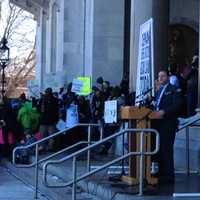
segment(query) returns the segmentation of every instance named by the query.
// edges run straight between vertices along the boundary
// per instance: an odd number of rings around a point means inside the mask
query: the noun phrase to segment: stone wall
[[[187,25],[197,31],[198,31],[199,17],[199,1],[197,0],[171,0],[170,3],[170,24],[182,24]]]
[[[105,80],[109,80],[113,84],[119,84],[122,78],[123,68],[123,55],[124,19],[124,0],[94,0],[94,18],[93,53],[93,66],[92,75],[94,80],[99,76],[104,76]]]
[[[67,0],[69,1],[65,1],[64,6],[64,57],[64,62],[63,67],[67,72],[67,77],[68,81],[71,81],[74,77],[83,75],[83,47],[84,25],[84,11],[83,7],[84,5],[84,1],[76,0]]]

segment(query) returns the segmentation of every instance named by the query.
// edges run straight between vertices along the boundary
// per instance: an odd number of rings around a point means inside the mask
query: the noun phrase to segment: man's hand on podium
[[[163,118],[165,113],[164,110],[162,110],[154,112],[154,118],[157,119],[162,119]]]

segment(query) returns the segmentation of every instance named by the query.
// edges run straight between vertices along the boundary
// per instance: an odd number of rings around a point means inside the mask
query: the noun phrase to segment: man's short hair
[[[166,69],[161,69],[159,72],[159,73],[162,72],[166,73],[168,77],[169,75],[169,71]]]
[[[52,94],[53,91],[52,88],[48,88],[45,90],[45,94],[46,93]]]
[[[96,81],[98,84],[103,84],[103,80],[104,81],[102,77],[98,77]]]

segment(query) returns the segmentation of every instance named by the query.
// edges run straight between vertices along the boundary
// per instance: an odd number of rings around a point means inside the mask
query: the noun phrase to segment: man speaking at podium
[[[152,128],[155,128],[159,132],[160,136],[160,150],[156,155],[152,157],[152,162],[158,166],[158,174],[157,172],[159,183],[174,183],[174,164],[173,147],[175,139],[175,136],[178,125],[178,114],[180,110],[181,106],[181,91],[172,85],[170,85],[168,72],[165,70],[161,70],[158,74],[158,81],[159,87],[155,95],[155,118],[157,119],[152,122]]]

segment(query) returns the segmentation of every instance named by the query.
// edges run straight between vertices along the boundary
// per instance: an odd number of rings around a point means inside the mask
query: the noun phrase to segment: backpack
[[[30,162],[30,155],[33,155],[34,153],[34,146],[33,148],[23,149],[18,149],[16,152],[16,158],[15,162],[18,164],[29,164]],[[33,136],[28,139],[27,140],[24,144],[17,144],[18,147],[22,146],[26,146],[31,144],[35,142],[36,140]]]

